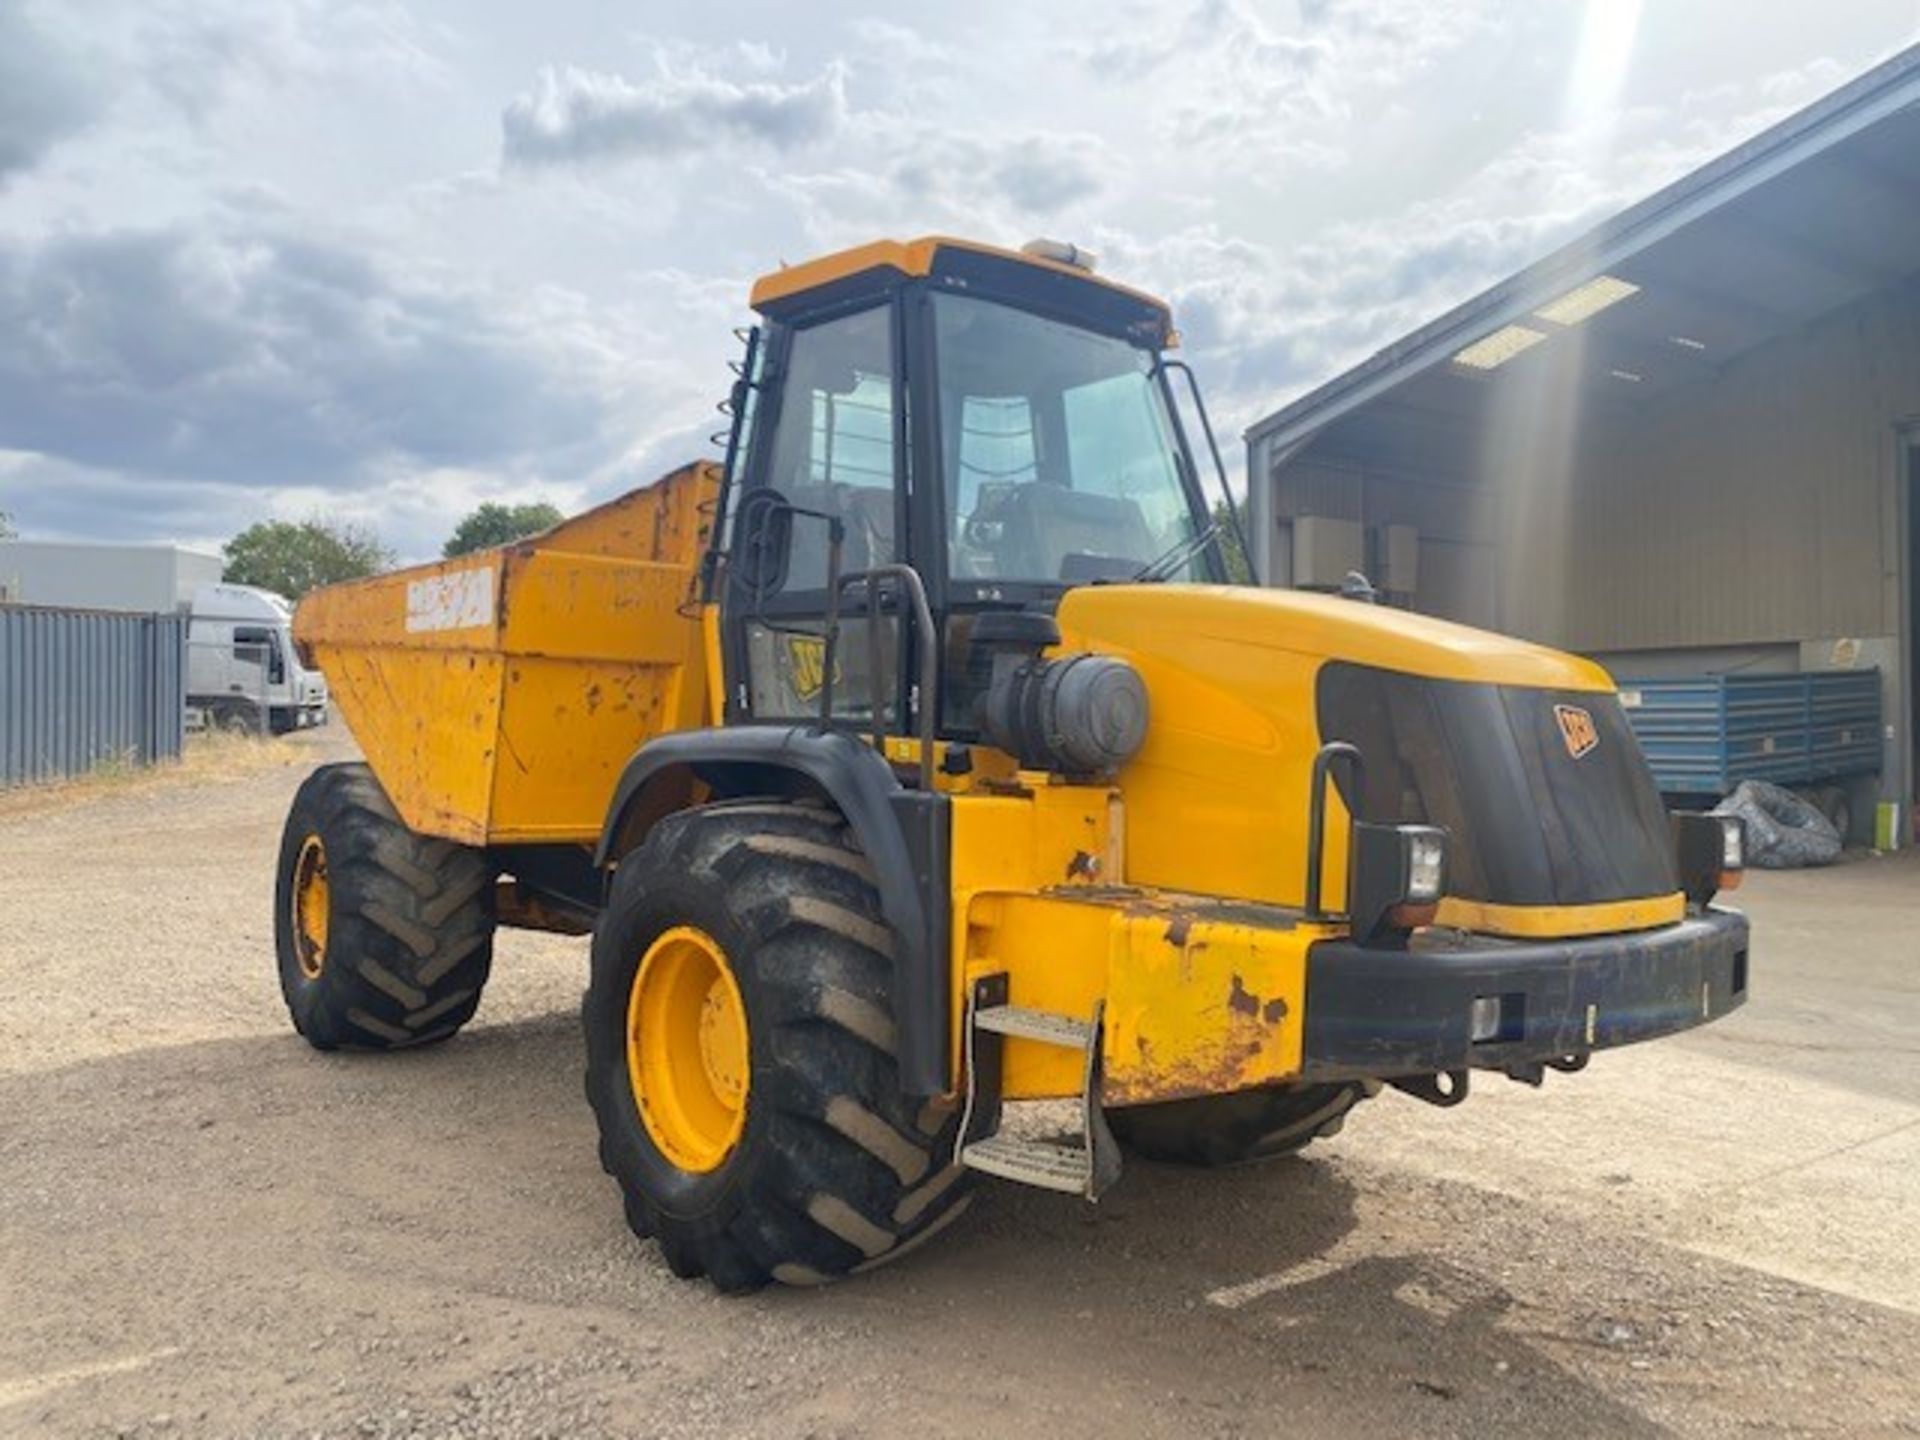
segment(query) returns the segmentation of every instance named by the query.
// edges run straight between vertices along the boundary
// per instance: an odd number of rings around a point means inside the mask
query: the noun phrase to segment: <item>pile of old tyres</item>
[[[1738,817],[1746,821],[1745,858],[1747,865],[1770,869],[1788,869],[1831,864],[1841,856],[1842,836],[1816,805],[1775,784],[1752,779],[1744,781],[1714,809],[1713,814]]]

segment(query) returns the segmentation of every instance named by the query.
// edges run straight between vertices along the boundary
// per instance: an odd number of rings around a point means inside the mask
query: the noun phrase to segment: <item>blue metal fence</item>
[[[1877,669],[1780,675],[1723,675],[1619,681],[1623,705],[1663,793],[1723,796],[1749,777],[1788,787],[1878,771],[1881,761],[1881,680]]]
[[[0,605],[0,787],[79,775],[113,760],[142,765],[181,755],[184,727],[187,619],[179,616]]]

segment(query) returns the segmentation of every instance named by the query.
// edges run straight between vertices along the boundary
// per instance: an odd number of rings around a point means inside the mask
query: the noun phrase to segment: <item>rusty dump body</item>
[[[300,604],[293,624],[297,644],[328,676],[335,702],[404,820],[415,830],[472,845],[592,843],[599,836],[616,780],[638,746],[659,733],[707,724],[709,687],[694,583],[719,482],[719,468],[700,462],[515,544],[317,591]]]

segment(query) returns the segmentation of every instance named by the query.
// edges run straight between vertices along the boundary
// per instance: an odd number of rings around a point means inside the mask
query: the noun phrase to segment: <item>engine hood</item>
[[[1594,662],[1525,641],[1410,612],[1317,593],[1248,587],[1151,585],[1082,587],[1067,594],[1058,613],[1064,632],[1085,637],[1091,648],[1104,649],[1103,640],[1183,655],[1195,640],[1244,652],[1279,651],[1322,660],[1333,659],[1420,676],[1547,689],[1612,691],[1609,674]]]
[[[1132,662],[1146,683],[1150,714],[1146,742],[1117,779],[1125,805],[1125,878],[1132,883],[1287,905],[1304,901],[1311,759],[1326,739],[1368,737],[1322,734],[1321,673],[1337,667],[1535,696],[1529,707],[1551,717],[1557,705],[1593,719],[1617,704],[1608,673],[1591,661],[1488,632],[1352,600],[1287,591],[1201,586],[1114,586],[1077,589],[1064,597],[1058,612],[1065,648],[1117,654]],[[1489,813],[1511,813],[1520,829],[1502,844],[1564,851],[1574,830],[1544,826],[1538,785],[1518,766],[1475,780]],[[1330,798],[1324,886],[1331,895],[1344,895],[1346,812],[1338,795]],[[1604,794],[1596,765],[1587,763],[1570,783],[1588,797]],[[1501,894],[1491,898],[1529,904],[1531,896]]]

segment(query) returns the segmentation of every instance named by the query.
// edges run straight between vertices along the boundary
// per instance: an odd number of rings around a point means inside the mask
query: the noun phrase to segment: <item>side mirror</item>
[[[793,508],[779,493],[769,488],[749,491],[742,500],[736,517],[737,539],[729,567],[730,580],[756,605],[779,592],[786,584],[793,539]]]

